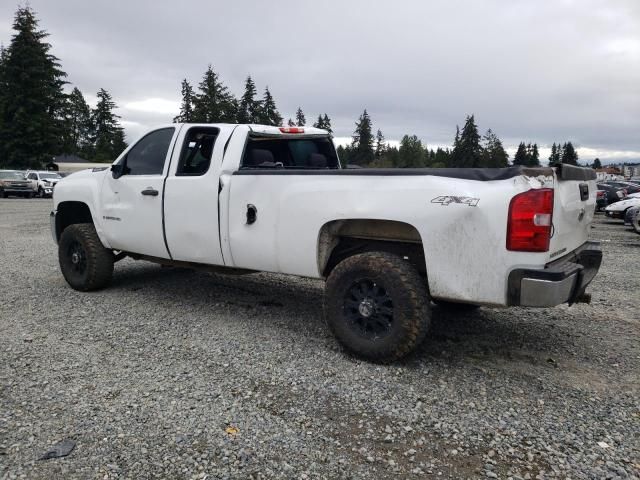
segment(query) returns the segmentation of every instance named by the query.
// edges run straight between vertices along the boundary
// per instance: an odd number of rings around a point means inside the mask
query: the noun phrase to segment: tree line
[[[95,108],[90,108],[79,89],[75,86],[69,94],[64,92],[67,74],[62,70],[59,59],[50,53],[51,46],[46,40],[49,33],[39,29],[35,13],[29,6],[18,8],[14,18],[13,28],[15,32],[8,47],[0,46],[0,165],[11,168],[40,168],[51,161],[54,156],[61,154],[74,154],[97,161],[112,161],[126,146],[124,132],[114,111],[116,106],[110,94],[102,88],[97,93],[98,102]]]
[[[76,86],[67,94],[64,90],[69,84],[58,59],[50,53],[51,46],[46,40],[49,33],[39,29],[34,11],[28,6],[18,8],[14,18],[13,28],[15,32],[8,47],[0,47],[0,165],[12,168],[38,168],[51,161],[53,156],[61,154],[77,155],[91,161],[111,162],[127,147],[119,116],[114,113],[117,107],[110,93],[102,87],[97,93],[97,105],[92,109]],[[364,167],[449,167],[454,168],[505,167],[510,164],[508,155],[499,137],[489,128],[481,137],[474,115],[467,116],[462,129],[457,128],[451,148],[429,148],[415,135],[404,135],[397,147],[389,144],[379,128],[375,134],[371,117],[365,109],[356,122],[350,145],[337,147],[342,164]],[[267,85],[260,96],[253,78],[247,75],[242,96],[236,98],[210,64],[195,89],[187,79],[182,80],[180,110],[173,122],[212,123],[249,123],[282,126],[285,122]],[[513,160],[513,165],[538,166],[540,162],[538,144],[521,142]],[[578,163],[578,155],[571,142],[553,144],[549,163]],[[320,113],[312,126],[333,132],[330,118],[327,113]],[[298,106],[295,117],[285,121],[288,126],[306,126],[307,120],[302,108]]]

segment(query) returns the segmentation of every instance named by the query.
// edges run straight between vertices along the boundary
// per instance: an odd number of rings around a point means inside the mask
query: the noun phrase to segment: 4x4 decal
[[[475,207],[479,203],[480,199],[476,198],[461,196],[439,196],[431,200],[431,203],[439,203],[444,206],[446,206],[452,203],[459,204],[463,204],[469,206]]]

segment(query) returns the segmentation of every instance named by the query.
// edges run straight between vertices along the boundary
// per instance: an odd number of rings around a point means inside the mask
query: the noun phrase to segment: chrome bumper
[[[57,234],[56,229],[56,214],[57,213],[55,210],[50,212],[50,227],[52,236],[55,243],[57,244],[58,242]]]
[[[602,259],[602,253],[599,242],[587,242],[576,250],[553,262],[546,265],[544,269],[537,270],[529,269],[516,269],[510,273],[508,281],[508,305],[536,307],[549,307],[565,303],[573,304],[580,297],[584,294],[586,288],[598,272]]]

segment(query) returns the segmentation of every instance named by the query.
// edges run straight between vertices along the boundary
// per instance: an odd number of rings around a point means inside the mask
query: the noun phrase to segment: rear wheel
[[[60,238],[58,251],[60,268],[65,279],[72,288],[81,291],[88,291],[100,289],[108,285],[112,277],[114,261],[113,252],[103,247],[92,224],[74,224],[64,229]]]
[[[365,359],[384,362],[395,360],[413,351],[424,340],[430,324],[430,303],[425,281],[411,264],[398,256],[383,252],[370,252],[352,256],[344,260],[334,268],[327,280],[325,292],[325,306],[328,325],[338,340],[347,350]]]

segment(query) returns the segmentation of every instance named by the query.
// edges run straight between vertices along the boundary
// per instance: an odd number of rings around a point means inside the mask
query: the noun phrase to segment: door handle
[[[145,190],[141,191],[141,194],[147,196],[158,196],[159,192],[153,188],[151,187],[147,187]]]
[[[257,209],[254,205],[250,204],[247,205],[246,220],[246,224],[249,225],[254,224],[257,219]]]

